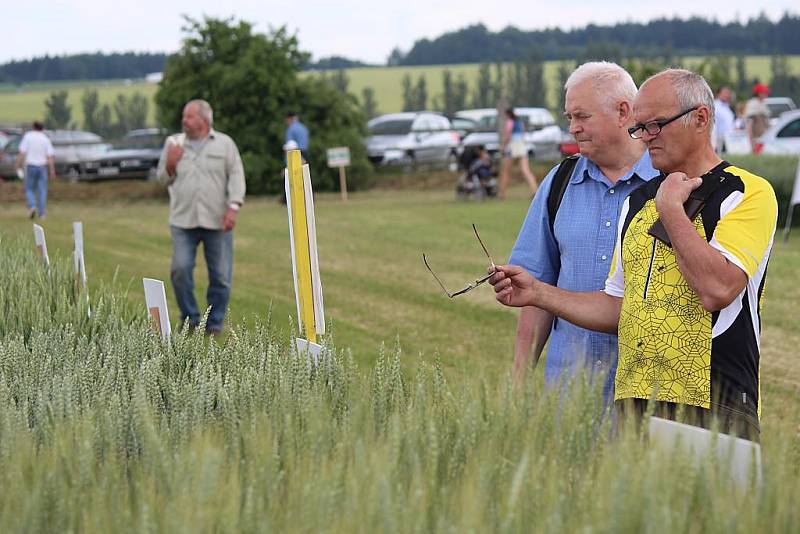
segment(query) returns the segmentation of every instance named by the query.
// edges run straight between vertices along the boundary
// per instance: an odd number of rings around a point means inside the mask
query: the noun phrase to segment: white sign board
[[[318,344],[302,338],[295,338],[296,347],[299,355],[301,356],[307,354],[313,361],[315,368],[319,362],[319,357],[322,351],[322,346]]]
[[[85,268],[84,251],[83,231],[82,222],[76,220],[73,224],[74,246],[73,259],[74,269],[76,274],[79,278],[84,288],[86,288],[87,282],[87,277]]]
[[[795,181],[792,196],[790,202],[790,210],[794,206],[800,203],[800,161],[798,161],[798,166],[797,168]]]
[[[351,162],[350,155],[350,151],[349,147],[335,147],[327,149],[327,163],[329,168],[344,167],[350,166]]]
[[[324,303],[319,265],[313,199],[313,193],[310,176],[310,167],[305,163],[302,168],[304,185],[306,195],[304,202],[306,209],[306,231],[308,236],[310,261],[312,276],[312,288],[314,308],[315,332],[324,336],[325,330]],[[294,237],[294,230],[292,222],[292,207],[291,202],[287,201],[287,213],[289,222],[290,246],[292,261],[292,270],[296,300],[298,319],[298,328],[302,329],[303,325],[300,307],[300,297],[297,273],[297,262]],[[285,190],[287,199],[291,199],[288,170],[285,168]]]
[[[752,154],[752,147],[746,131],[742,130],[734,130],[727,133],[724,140],[726,154]]]
[[[171,329],[164,286],[162,281],[148,278],[144,278],[143,281],[146,304],[149,313],[152,319],[154,328],[160,333],[162,339],[166,340],[170,339]]]
[[[731,477],[744,489],[750,482],[751,476],[755,476],[757,484],[761,482],[761,449],[758,443],[720,433],[715,434],[706,429],[656,417],[651,415],[648,429],[650,442],[653,446],[662,447],[669,455],[677,446],[693,454],[695,464],[707,459],[712,451],[719,462],[729,462]]]
[[[47,249],[44,230],[40,225],[33,224],[33,230],[36,248],[38,253],[46,265],[50,265]]]

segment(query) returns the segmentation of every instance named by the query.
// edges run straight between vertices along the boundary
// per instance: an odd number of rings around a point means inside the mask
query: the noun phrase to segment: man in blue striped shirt
[[[616,64],[607,62],[590,62],[579,66],[565,82],[565,113],[580,149],[580,157],[569,180],[551,230],[548,201],[556,167],[546,176],[531,205],[508,263],[522,266],[539,280],[572,291],[602,290],[609,271],[615,245],[617,222],[624,199],[636,188],[660,174],[653,167],[643,144],[631,138],[626,129],[633,125],[632,104],[638,90],[629,73]],[[532,354],[534,367],[549,337],[545,368],[546,385],[557,385],[582,368],[604,383],[604,395],[607,401],[613,400],[613,382],[617,361],[617,336],[594,332],[581,328],[536,307],[524,307],[519,316],[515,347],[514,377],[517,383],[523,382]]]

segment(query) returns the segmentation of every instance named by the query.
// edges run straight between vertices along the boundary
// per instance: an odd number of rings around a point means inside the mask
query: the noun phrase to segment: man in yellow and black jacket
[[[585,328],[619,333],[619,361],[615,382],[616,404],[642,414],[649,399],[656,399],[656,413],[673,419],[677,413],[689,413],[687,422],[708,427],[717,416],[721,431],[757,440],[760,429],[760,309],[777,217],[777,202],[772,187],[764,179],[719,159],[709,140],[713,124],[713,95],[704,78],[688,70],[668,69],[648,79],[640,89],[633,107],[635,124],[628,133],[646,143],[654,167],[663,174],[635,191],[625,200],[618,225],[615,256],[604,291],[588,293],[567,292],[535,280],[528,272],[515,266],[500,266],[492,281],[499,301],[509,306],[536,305]]]

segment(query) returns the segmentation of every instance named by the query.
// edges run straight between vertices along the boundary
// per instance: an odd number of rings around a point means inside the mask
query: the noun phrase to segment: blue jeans
[[[45,215],[48,179],[48,170],[47,166],[27,165],[25,171],[24,187],[26,193],[28,209],[36,209],[39,217]]]
[[[204,254],[208,269],[209,281],[207,292],[207,302],[211,308],[206,326],[208,330],[221,330],[229,298],[232,276],[233,242],[233,233],[201,228],[185,229],[171,226],[173,253],[171,268],[171,279],[177,302],[181,311],[181,323],[188,319],[191,325],[199,324],[201,317],[194,294],[194,282],[193,273],[198,245],[202,242]]]

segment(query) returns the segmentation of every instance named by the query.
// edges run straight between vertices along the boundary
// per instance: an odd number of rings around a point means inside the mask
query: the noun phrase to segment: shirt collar
[[[660,171],[653,168],[648,149],[645,150],[640,158],[634,165],[629,172],[619,178],[618,182],[626,181],[631,179],[635,176],[646,182],[660,175]],[[581,156],[571,179],[570,183],[575,184],[583,181],[587,177],[599,182],[607,182],[608,180],[596,164],[591,160],[585,157]]]

